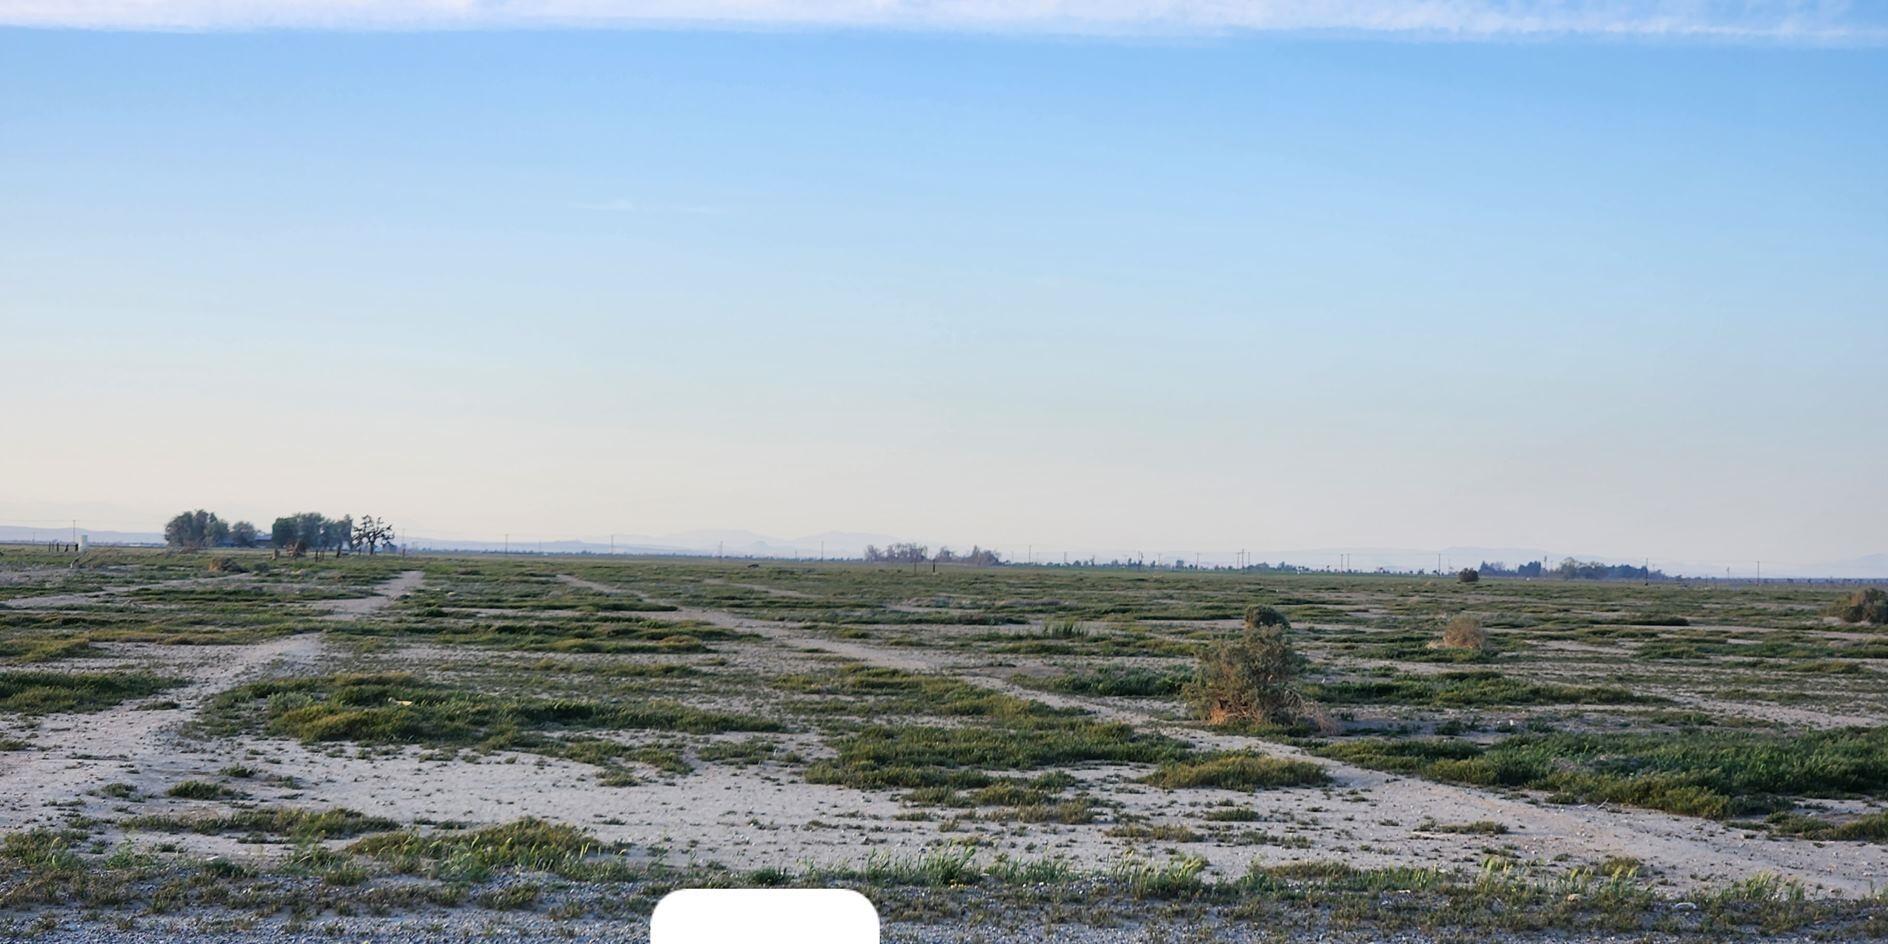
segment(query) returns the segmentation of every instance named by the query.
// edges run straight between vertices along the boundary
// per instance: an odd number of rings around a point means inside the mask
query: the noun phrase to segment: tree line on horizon
[[[324,552],[338,555],[351,551],[373,554],[394,546],[394,528],[383,519],[364,514],[357,522],[352,516],[331,518],[319,513],[303,512],[276,518],[272,523],[267,541],[278,552],[297,558],[312,552],[319,556]],[[259,530],[249,521],[227,522],[215,513],[202,509],[179,513],[166,523],[163,533],[166,546],[177,550],[192,551],[215,547],[252,548],[263,543]]]
[[[995,566],[1004,562],[997,552],[974,545],[970,551],[961,553],[954,551],[948,547],[940,547],[935,555],[930,555],[928,545],[907,542],[891,544],[884,548],[868,544],[864,550],[864,559],[868,562],[914,563],[932,561],[939,563],[957,563],[981,566]]]
[[[1511,568],[1502,562],[1482,562],[1476,570],[1482,576],[1535,578],[1549,576],[1565,579],[1604,580],[1615,579],[1665,580],[1672,579],[1661,570],[1627,564],[1608,564],[1597,561],[1581,561],[1568,556],[1558,566],[1548,569],[1542,561],[1533,561]]]

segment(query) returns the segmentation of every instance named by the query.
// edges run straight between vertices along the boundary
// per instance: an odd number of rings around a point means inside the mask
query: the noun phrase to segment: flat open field
[[[630,559],[413,556],[289,561],[254,553],[177,555],[106,549],[75,558],[3,547],[0,579],[0,933],[54,940],[276,937],[637,939],[656,897],[677,885],[834,884],[865,889],[879,904],[890,940],[1268,940],[1309,931],[1333,940],[1709,938],[1728,934],[1863,940],[1888,934],[1888,633],[1822,616],[1837,588],[1433,579]],[[1250,604],[1281,610],[1319,723],[1223,727],[1196,721],[1184,694],[1205,647],[1236,636]],[[1482,621],[1486,651],[1432,648],[1445,622],[1464,613]]]

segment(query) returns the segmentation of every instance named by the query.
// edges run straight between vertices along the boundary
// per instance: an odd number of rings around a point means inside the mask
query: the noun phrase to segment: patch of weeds
[[[1180,856],[1164,863],[1158,863],[1129,855],[1112,867],[1107,875],[1117,886],[1135,899],[1170,899],[1195,897],[1204,891],[1202,876],[1206,863],[1203,858],[1192,856]]]
[[[838,739],[836,758],[813,763],[805,772],[808,782],[844,785],[862,789],[935,787],[974,788],[992,784],[988,770],[1028,770],[1092,762],[1155,762],[1174,759],[1186,751],[1183,744],[1163,736],[1142,733],[1125,724],[1105,723],[1060,713],[1016,699],[1019,707],[987,719],[992,723],[949,727],[921,725],[875,725]]]
[[[347,852],[380,861],[398,873],[423,875],[455,882],[482,882],[504,869],[549,873],[572,880],[610,880],[627,875],[625,863],[610,855],[621,850],[573,827],[529,818],[473,831],[421,833],[408,830],[364,837],[347,846]]]
[[[92,712],[109,708],[131,699],[149,696],[177,685],[178,681],[140,672],[72,673],[37,671],[0,672],[0,712],[35,714],[70,712]]]
[[[397,828],[397,824],[390,820],[340,808],[318,811],[284,807],[269,807],[198,816],[141,816],[124,820],[123,825],[129,828],[159,832],[216,835],[232,834],[275,837],[299,840],[345,838]]]
[[[525,750],[592,762],[633,753],[633,749],[592,738],[555,739],[545,732],[596,730],[655,730],[704,734],[731,731],[779,731],[778,722],[762,718],[700,710],[672,702],[653,700],[613,702],[517,697],[455,687],[399,673],[285,679],[249,684],[217,696],[211,707],[226,727],[239,728],[245,715],[260,710],[264,730],[310,743],[413,744]]]
[[[696,753],[700,760],[707,763],[715,763],[733,766],[750,766],[764,763],[778,754],[778,746],[771,740],[757,737],[734,741],[722,741],[703,746]]]
[[[1027,685],[1049,691],[1077,695],[1117,697],[1155,697],[1178,696],[1188,679],[1185,674],[1141,668],[1124,668],[1109,666],[1084,672],[1071,673],[1044,678],[1023,677],[1018,680]]]
[[[928,852],[914,859],[897,857],[876,853],[868,857],[861,874],[870,884],[940,888],[966,886],[977,883],[983,875],[974,862],[975,849],[965,846],[954,845]]]
[[[1559,734],[1515,736],[1486,747],[1465,740],[1363,740],[1326,744],[1319,753],[1360,765],[1461,783],[1546,790],[1574,802],[1611,802],[1709,818],[1772,811],[1791,805],[1791,798],[1888,794],[1888,727],[1813,732],[1783,736],[1744,732],[1685,732],[1665,734]]]
[[[1207,821],[1216,822],[1251,822],[1261,820],[1261,815],[1255,810],[1245,807],[1218,807],[1205,812],[1201,818]]]
[[[1326,704],[1395,705],[1442,708],[1554,704],[1663,704],[1669,700],[1609,686],[1572,686],[1522,681],[1493,671],[1466,672],[1448,672],[1425,676],[1399,675],[1383,679],[1331,682],[1308,686],[1310,696]]]
[[[14,639],[0,640],[0,660],[16,664],[39,663],[97,655],[99,651],[92,648],[90,640],[83,637],[31,640],[27,639]]]
[[[1866,588],[1851,593],[1830,606],[1825,612],[1845,622],[1881,625],[1888,624],[1888,592],[1878,588]]]
[[[1046,638],[1055,639],[1073,639],[1085,637],[1088,633],[1081,625],[1080,620],[1073,616],[1053,616],[1044,620],[1040,635]]]
[[[240,796],[237,792],[218,784],[195,780],[186,780],[175,784],[165,791],[165,795],[174,798],[201,800],[212,800]]]
[[[691,654],[711,651],[710,642],[736,638],[738,633],[708,623],[640,618],[609,618],[596,621],[556,619],[474,622],[446,619],[417,619],[387,625],[353,624],[341,630],[350,634],[373,635],[393,632],[430,639],[437,642],[525,652],[612,654]]]
[[[1878,842],[1888,841],[1888,811],[1884,811],[1837,820],[1831,820],[1787,812],[1774,813],[1765,821],[1775,833],[1822,841],[1855,841]]]
[[[1200,841],[1203,837],[1198,833],[1182,825],[1171,824],[1124,823],[1105,830],[1106,835],[1116,838],[1157,842],[1188,843]]]
[[[1461,823],[1440,823],[1432,819],[1426,819],[1415,827],[1416,832],[1475,835],[1505,835],[1511,831],[1505,824],[1489,820],[1479,820]]]
[[[1209,788],[1248,790],[1324,785],[1331,779],[1323,767],[1313,762],[1280,758],[1243,752],[1226,752],[1166,763],[1142,781],[1151,785],[1168,789]]]

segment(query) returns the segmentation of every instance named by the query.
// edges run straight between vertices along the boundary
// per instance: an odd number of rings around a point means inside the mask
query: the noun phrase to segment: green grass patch
[[[1328,773],[1317,763],[1241,752],[1228,752],[1166,763],[1143,781],[1167,789],[1213,788],[1247,790],[1325,785],[1331,781]]]
[[[574,827],[529,818],[478,830],[424,833],[408,830],[368,836],[348,845],[347,852],[382,862],[396,872],[421,875],[456,882],[480,882],[501,870],[543,872],[574,880],[606,879],[624,873],[624,863],[608,858],[618,848]]]
[[[0,711],[27,714],[100,711],[131,699],[149,696],[176,686],[178,681],[139,672],[70,673],[39,671],[0,672]]]
[[[237,796],[236,792],[217,784],[195,780],[186,780],[178,783],[167,789],[165,795],[174,798],[204,800],[211,800]]]
[[[204,835],[225,835],[230,834],[298,840],[321,840],[350,837],[397,828],[397,823],[384,818],[369,816],[347,809],[315,811],[286,807],[269,807],[193,816],[157,815],[133,817],[122,822],[126,828],[171,833],[192,833]]]
[[[1491,671],[1443,672],[1426,676],[1399,674],[1388,678],[1339,681],[1307,686],[1307,693],[1313,700],[1326,705],[1398,705],[1441,708],[1557,704],[1591,704],[1606,705],[1667,703],[1667,699],[1609,686],[1575,686],[1524,681]]]
[[[1801,797],[1878,796],[1888,792],[1888,728],[1851,729],[1780,736],[1745,732],[1685,732],[1666,734],[1557,734],[1516,736],[1486,747],[1464,740],[1403,740],[1365,739],[1332,743],[1319,749],[1323,755],[1361,765],[1459,783],[1545,790],[1575,802],[1611,802],[1709,818],[1783,810]]]
[[[1156,762],[1175,759],[1186,751],[1183,744],[1163,736],[1142,733],[1125,724],[1096,722],[1079,712],[1056,709],[1026,700],[981,690],[950,680],[908,676],[899,684],[941,685],[941,700],[929,706],[933,711],[965,720],[954,726],[872,724],[837,739],[837,757],[810,765],[805,776],[810,782],[840,784],[859,788],[982,787],[994,782],[988,770],[1030,770],[1094,762]]]
[[[213,725],[234,731],[258,723],[265,731],[309,743],[344,742],[366,745],[419,745],[486,750],[521,750],[605,766],[632,759],[678,773],[690,769],[675,750],[657,747],[633,747],[582,733],[603,730],[642,730],[707,734],[735,731],[770,732],[782,729],[778,722],[754,716],[701,710],[670,701],[650,699],[600,701],[513,696],[456,687],[402,673],[340,675],[267,681],[243,686],[218,696],[212,704]]]
[[[1069,673],[1045,678],[1019,677],[1018,682],[1048,691],[1075,695],[1115,697],[1177,697],[1190,678],[1188,674],[1143,668],[1125,668],[1110,666],[1082,672]]]
[[[1822,841],[1847,841],[1888,842],[1888,811],[1884,811],[1837,820],[1832,820],[1786,812],[1774,814],[1765,821],[1775,833]]]

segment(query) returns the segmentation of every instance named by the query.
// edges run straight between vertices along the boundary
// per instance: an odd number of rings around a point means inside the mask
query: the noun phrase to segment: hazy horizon
[[[724,526],[786,536],[845,530],[1008,548],[1546,547],[1665,560],[1823,562],[1888,552],[1888,439],[1888,186],[1888,58],[1879,15],[1821,4],[1687,5],[1695,19],[1658,18],[1656,4],[1450,5],[1508,17],[1402,23],[1364,2],[1317,22],[1312,5],[1260,4],[1274,24],[1212,21],[1213,5],[1177,5],[1179,25],[1129,3],[1108,23],[972,22],[975,4],[946,4],[940,21],[878,22],[849,6],[731,5],[733,30],[623,14],[664,28],[492,30],[506,22],[430,22],[437,5],[409,4],[403,30],[297,30],[318,7],[284,0],[268,22],[230,21],[224,4],[0,3],[0,24],[104,29],[0,29],[0,322],[15,405],[0,422],[0,522],[151,531],[186,507],[257,521],[300,510],[386,515],[408,533],[444,536],[661,534]],[[1562,14],[1626,10],[1616,23]]]

